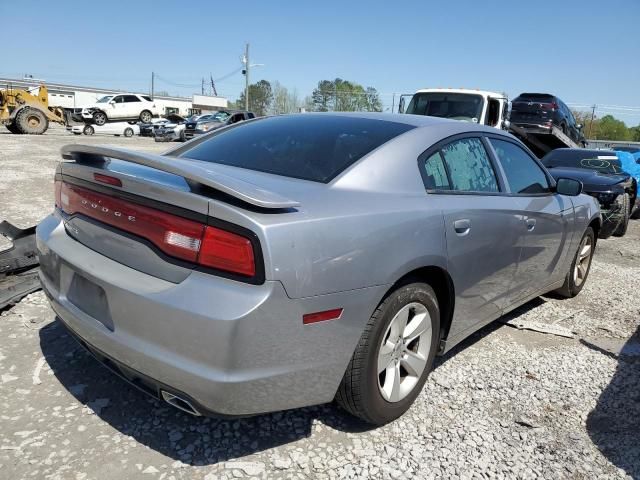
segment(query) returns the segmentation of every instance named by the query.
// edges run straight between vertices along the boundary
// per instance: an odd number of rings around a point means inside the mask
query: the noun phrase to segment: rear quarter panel
[[[409,271],[428,265],[446,268],[446,247],[441,211],[430,209],[428,195],[400,198],[363,195],[358,196],[358,205],[352,200],[349,215],[340,214],[339,204],[334,214],[328,213],[320,217],[312,216],[297,221],[293,224],[268,227],[265,233],[269,240],[267,244],[267,255],[271,261],[273,279],[281,281],[290,297],[299,298],[393,283]],[[336,201],[327,198],[327,208]]]

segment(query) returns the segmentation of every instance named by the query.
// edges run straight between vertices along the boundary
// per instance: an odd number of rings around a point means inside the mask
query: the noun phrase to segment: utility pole
[[[152,70],[151,81],[151,99],[153,102],[154,98],[154,81],[155,75],[153,71]]]
[[[214,81],[211,72],[210,74],[210,78],[212,94],[214,96],[218,96]]]
[[[592,127],[595,115],[595,111],[597,106],[594,104],[592,107],[592,113],[590,121],[589,129],[587,137],[588,139],[592,139],[591,138]]]
[[[205,94],[204,92],[204,78],[202,78],[201,81],[201,95],[205,96],[203,95]]]
[[[243,59],[245,66],[245,110],[248,111],[249,109],[249,72],[250,68],[249,53],[249,42],[245,46],[245,54]]]

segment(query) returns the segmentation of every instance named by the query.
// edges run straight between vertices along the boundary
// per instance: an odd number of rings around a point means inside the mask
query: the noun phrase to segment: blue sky
[[[310,94],[319,80],[339,77],[377,88],[388,107],[393,93],[409,93],[423,87],[468,87],[507,92],[511,98],[523,91],[553,92],[570,104],[600,104],[599,114],[612,113],[632,126],[640,123],[640,0],[486,1],[358,2],[316,2],[290,1],[268,2],[129,1],[89,2],[84,1],[44,2],[21,0],[18,17],[28,18],[28,28],[21,22],[3,22],[4,53],[0,62],[0,76],[22,76],[25,72],[46,80],[139,91],[149,90],[151,71],[174,84],[188,85],[180,87],[158,80],[156,89],[187,95],[197,92],[201,77],[222,77],[238,68],[245,41],[251,44],[251,63],[265,63],[252,71],[252,80],[276,80],[303,96]],[[217,83],[218,91],[233,100],[243,88],[245,78],[239,73]],[[0,0],[0,17],[13,18],[15,2]],[[24,41],[26,30],[30,41]]]

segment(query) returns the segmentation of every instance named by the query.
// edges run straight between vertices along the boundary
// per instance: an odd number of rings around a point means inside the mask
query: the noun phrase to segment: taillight
[[[254,277],[256,273],[256,263],[252,242],[246,237],[220,228],[209,226],[203,223],[108,195],[61,182],[56,182],[56,205],[68,214],[81,214],[146,239],[167,255],[196,264],[248,277]]]
[[[253,246],[250,240],[240,235],[216,228],[217,227],[207,226],[204,235],[198,258],[198,263],[202,265],[227,271],[231,271],[248,276],[254,276],[256,272]]]
[[[122,187],[122,183],[120,179],[116,177],[111,176],[98,173],[94,173],[94,180],[103,183],[114,186],[121,187]]]
[[[553,111],[557,109],[558,108],[558,104],[554,102],[550,103],[543,103],[541,104],[541,108],[545,110],[551,110]]]
[[[55,206],[59,208],[62,208],[61,201],[61,191],[62,183],[60,180],[56,180],[54,183],[55,199]]]

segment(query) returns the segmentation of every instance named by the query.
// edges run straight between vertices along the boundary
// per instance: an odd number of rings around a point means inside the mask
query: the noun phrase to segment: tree
[[[312,94],[313,110],[318,111],[382,111],[382,105],[377,90],[371,86],[365,89],[362,85],[339,78],[333,80],[321,80]]]
[[[280,114],[292,113],[297,112],[300,106],[297,90],[290,91],[285,87],[276,81],[272,83],[273,101],[271,106],[270,113],[275,115]]]
[[[629,140],[631,136],[629,131],[624,122],[615,118],[611,115],[607,115],[599,119],[597,133],[598,139],[609,140]]]
[[[321,112],[325,112],[334,108],[335,92],[335,83],[329,80],[323,80],[318,83],[318,87],[313,91],[312,96],[313,106],[314,106],[313,110]]]
[[[630,138],[631,141],[640,142],[640,125],[637,125],[639,126],[629,128]]]
[[[264,116],[269,112],[273,99],[273,94],[271,84],[265,80],[260,80],[259,82],[249,85],[249,110],[253,112],[258,116]],[[243,91],[236,102],[236,107],[240,109],[245,109],[245,92]]]

